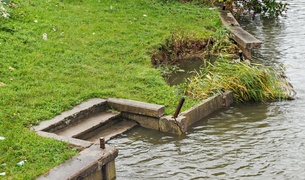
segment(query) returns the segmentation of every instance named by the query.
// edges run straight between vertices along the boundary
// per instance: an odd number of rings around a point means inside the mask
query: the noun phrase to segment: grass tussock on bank
[[[191,3],[182,4],[174,1],[150,0],[129,0],[123,1],[101,0],[76,1],[67,0],[27,1],[11,0],[8,8],[9,18],[0,18],[0,108],[0,136],[6,139],[0,141],[0,172],[7,173],[1,179],[33,179],[58,164],[71,157],[77,151],[69,148],[65,143],[40,137],[28,129],[32,124],[36,124],[43,120],[49,119],[85,100],[95,97],[105,98],[110,97],[126,98],[136,100],[166,105],[167,114],[173,112],[181,96],[171,87],[167,85],[158,71],[152,67],[150,57],[152,50],[159,48],[164,40],[171,36],[171,32],[179,30],[187,33],[196,32],[197,38],[207,38],[214,35],[216,29],[220,28],[220,22],[216,11]],[[197,102],[187,100],[184,109]],[[28,160],[23,166],[19,167],[17,163],[23,160]]]
[[[277,71],[273,68],[257,64],[248,65],[242,62],[234,63],[228,60],[218,60],[213,64],[209,64],[207,67],[203,68],[192,77],[188,79],[186,83],[181,85],[185,93],[195,99],[201,98],[206,98],[210,96],[214,93],[219,93],[224,90],[230,90],[234,92],[234,102],[262,102],[283,99],[290,99],[294,94],[293,88],[286,80],[283,76],[282,72]]]

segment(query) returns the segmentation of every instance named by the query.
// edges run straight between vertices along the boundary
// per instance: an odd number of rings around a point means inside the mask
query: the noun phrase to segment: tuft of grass
[[[28,129],[32,126],[55,116],[90,98],[97,97],[104,98],[113,97],[124,98],[165,105],[167,114],[173,113],[182,95],[177,93],[176,89],[166,84],[159,71],[152,67],[150,57],[152,52],[175,31],[182,31],[187,34],[195,31],[198,38],[205,38],[215,35],[215,29],[220,28],[221,24],[218,16],[218,12],[194,3],[181,4],[175,1],[151,0],[128,0],[124,1],[102,0],[89,0],[85,1],[59,0],[35,1],[11,0],[8,8],[9,18],[0,18],[0,115],[0,136],[7,138],[0,142],[0,172],[7,172],[3,179],[34,179],[51,168],[69,158],[77,152],[64,143],[40,137]],[[199,101],[187,98],[183,109],[190,107]],[[27,163],[21,167],[16,167],[16,162],[26,159]]]
[[[209,64],[207,67],[203,68],[192,77],[188,79],[186,83],[183,84],[179,87],[183,88],[185,93],[195,99],[204,99],[214,94],[219,93],[224,90],[230,90],[234,92],[234,98],[235,102],[244,102],[248,101],[261,102],[282,99],[291,99],[294,93],[291,85],[283,77],[281,73],[273,68],[257,64],[248,65],[242,62],[232,62],[228,60],[218,60],[213,64]]]

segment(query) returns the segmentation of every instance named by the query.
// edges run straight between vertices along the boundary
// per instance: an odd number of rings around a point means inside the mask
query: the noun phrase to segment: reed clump
[[[283,76],[281,72],[277,71],[273,68],[261,65],[262,64],[254,64],[248,65],[242,62],[234,63],[228,60],[217,60],[214,64],[210,64],[206,67],[197,72],[194,76],[186,80],[186,82],[180,85],[184,92],[186,94],[195,99],[204,99],[214,94],[219,93],[224,90],[230,90],[234,92],[234,102],[262,102],[283,99],[291,99],[295,94],[292,86]]]

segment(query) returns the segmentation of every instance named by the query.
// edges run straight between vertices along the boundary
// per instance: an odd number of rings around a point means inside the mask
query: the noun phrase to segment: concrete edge
[[[232,13],[228,10],[221,10],[220,13],[220,19],[223,25],[226,26],[240,26],[240,25],[236,19],[234,17]]]
[[[94,172],[100,169],[102,169],[102,166],[108,163],[114,159],[118,156],[118,149],[113,147],[107,147],[104,149],[100,149],[98,145],[94,145],[82,151],[81,152],[65,162],[55,167],[43,175],[37,178],[37,180],[44,180],[67,179],[82,179],[88,176]]]
[[[142,102],[131,100],[116,98],[108,98],[107,101],[108,105],[116,110],[123,112],[127,112],[137,114],[149,116],[154,117],[160,117],[164,115],[164,106],[162,105],[153,104]]]
[[[51,125],[55,125],[63,122],[65,118],[66,119],[69,119],[69,117],[74,117],[78,114],[91,108],[95,106],[101,106],[106,104],[106,99],[94,98],[80,104],[76,106],[72,109],[64,112],[59,115],[58,115],[51,119],[50,120],[42,121],[39,125],[35,126],[32,127],[32,130],[39,131],[41,131],[45,129],[50,128]]]
[[[226,10],[219,10],[220,14],[219,16],[220,16],[221,21],[224,26],[229,26],[230,35],[229,37],[235,41],[238,45],[246,58],[251,59],[251,49],[258,48],[260,48],[262,43],[263,42],[259,40],[251,34],[246,31],[242,28],[240,26],[238,22],[230,11]]]
[[[137,122],[141,127],[157,130],[164,132],[168,132],[176,134],[181,134],[185,133],[188,127],[213,112],[221,108],[230,106],[233,102],[233,93],[229,91],[226,91],[221,94],[215,95],[204,100],[200,103],[183,112],[175,119],[169,116],[164,116],[164,106],[162,105],[150,104],[132,100],[121,99],[115,98],[110,98],[106,100],[102,99],[92,99],[82,103],[72,110],[62,113],[61,115],[46,122],[42,122],[39,126],[32,128],[39,134],[43,136],[53,138],[83,147],[88,147],[85,141],[74,138],[70,138],[57,135],[56,134],[46,130],[48,128],[51,126],[55,126],[60,123],[68,125],[60,121],[65,121],[66,117],[63,115],[72,116],[78,113],[77,110],[81,111],[85,111],[85,108],[90,108],[94,106],[102,104],[106,106],[111,108],[111,107],[121,111],[121,117],[132,120]]]
[[[95,143],[79,139],[67,137],[57,135],[57,134],[41,131],[36,131],[37,134],[43,137],[56,139],[57,140],[61,141],[66,142],[74,146],[83,148],[87,148],[94,144]]]
[[[222,108],[231,106],[233,103],[233,92],[229,91],[226,91],[221,94],[215,95],[202,101],[202,102],[195,106],[179,114],[179,116],[175,119],[171,116],[165,116],[160,119],[159,125],[160,131],[165,132],[173,133],[178,135],[185,134],[190,126],[195,123],[214,112]]]

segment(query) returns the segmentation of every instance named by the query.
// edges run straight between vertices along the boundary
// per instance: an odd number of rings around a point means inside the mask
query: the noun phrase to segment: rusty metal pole
[[[185,99],[183,96],[180,100],[175,112],[173,118],[176,119],[178,115],[179,114],[185,100]]]
[[[239,54],[240,61],[244,61],[243,54],[241,50],[240,49]]]
[[[100,137],[100,147],[101,149],[105,149],[105,141],[104,137]]]

